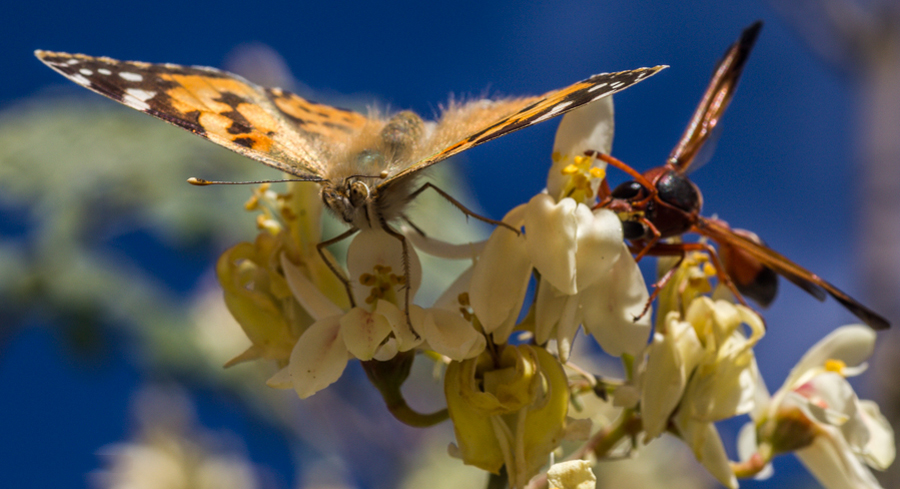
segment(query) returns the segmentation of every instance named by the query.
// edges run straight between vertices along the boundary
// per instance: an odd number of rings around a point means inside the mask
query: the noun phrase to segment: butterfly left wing
[[[125,61],[101,57],[44,51],[36,51],[36,56],[50,67],[76,83],[128,106],[180,127],[234,151],[302,179],[320,180],[325,173],[325,159],[329,148],[350,138],[367,123],[367,118],[357,113],[311,102],[283,90],[262,88],[236,75],[213,68]]]
[[[488,102],[484,107],[474,107],[475,113],[469,115],[475,119],[484,121],[477,132],[466,135],[460,140],[451,143],[439,151],[396,173],[380,184],[379,188],[385,187],[395,180],[412,174],[470,148],[518,130],[563,114],[585,104],[613,94],[631,86],[657,73],[668,66],[657,66],[650,68],[642,68],[626,71],[599,74],[565,88],[550,92],[541,96]]]
[[[684,174],[693,163],[703,164],[696,157],[703,147],[712,137],[724,112],[730,103],[747,60],[762,27],[762,22],[756,22],[742,32],[741,38],[732,45],[718,64],[706,91],[680,140],[670,154],[667,163]]]

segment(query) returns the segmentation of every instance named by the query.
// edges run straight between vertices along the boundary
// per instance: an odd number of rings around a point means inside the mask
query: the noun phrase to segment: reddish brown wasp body
[[[700,190],[685,175],[703,145],[710,137],[731,99],[744,66],[762,25],[759,21],[746,29],[736,43],[731,46],[717,66],[711,81],[685,132],[663,166],[651,169],[642,174],[613,157],[589,151],[586,155],[596,157],[628,173],[634,180],[622,184],[603,195],[599,205],[618,213],[623,219],[624,237],[629,240],[638,260],[647,255],[684,255],[688,250],[708,250],[720,280],[743,302],[742,293],[765,306],[773,300],[777,290],[777,274],[781,275],[820,300],[824,300],[827,293],[874,329],[885,329],[890,326],[887,320],[821,278],[769,248],[752,232],[730,228],[723,220],[701,217],[702,197]],[[707,237],[719,245],[722,261],[712,247],[704,243],[668,243],[660,240],[680,236],[687,232],[694,232]],[[659,285],[668,279],[668,275],[662,278]]]

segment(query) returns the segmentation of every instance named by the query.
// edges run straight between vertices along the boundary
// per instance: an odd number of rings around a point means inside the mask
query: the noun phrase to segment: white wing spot
[[[90,76],[94,73],[92,71],[88,69],[83,68],[79,70],[80,73],[85,76]]]
[[[615,81],[615,82],[610,83],[610,87],[614,89],[616,89],[624,85],[624,82],[619,81]]]
[[[140,89],[129,88],[125,91],[128,95],[133,97],[143,102],[149,100],[155,96],[157,92],[153,91],[148,91]]]
[[[73,74],[68,77],[73,81],[78,84],[86,87],[91,85],[91,84],[90,80],[89,80],[80,74]]]
[[[587,90],[588,93],[593,92],[597,90],[607,86],[609,84],[606,82],[599,84],[592,87]]]
[[[538,123],[553,117],[559,113],[564,109],[569,106],[574,102],[572,101],[568,101],[557,104],[550,111],[534,120],[533,123]]]
[[[122,103],[137,110],[146,112],[150,109],[149,105],[145,102],[138,99],[126,96],[122,98]]]
[[[65,63],[69,65],[74,65],[79,63],[80,61],[77,59],[70,59]]]
[[[139,74],[128,72],[120,72],[119,75],[122,78],[128,81],[135,82],[140,82],[143,80],[143,76]]]
[[[105,75],[110,75],[112,72],[110,70],[103,68],[97,70],[98,72],[99,73]]]

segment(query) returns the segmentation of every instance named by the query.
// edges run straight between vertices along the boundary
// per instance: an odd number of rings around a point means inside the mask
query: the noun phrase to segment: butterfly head
[[[326,181],[322,183],[320,194],[325,205],[346,222],[356,227],[370,227],[360,222],[361,218],[367,222],[365,209],[368,203],[372,201],[374,196],[374,188],[365,182],[359,177],[355,176],[334,182]]]

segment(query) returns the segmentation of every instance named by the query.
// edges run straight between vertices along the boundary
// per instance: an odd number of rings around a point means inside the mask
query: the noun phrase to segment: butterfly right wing
[[[684,133],[668,157],[667,164],[675,167],[680,173],[684,173],[695,163],[703,164],[696,156],[713,135],[721,117],[730,103],[747,60],[762,27],[762,22],[756,22],[742,32],[741,38],[731,46],[717,66],[708,87]]]
[[[481,101],[471,102],[474,106],[473,120],[463,125],[469,130],[461,139],[449,142],[447,146],[391,176],[379,185],[379,188],[390,185],[394,180],[410,175],[461,152],[488,141],[563,114],[585,104],[613,94],[639,82],[657,73],[668,66],[657,66],[650,68],[642,68],[620,72],[599,74],[565,88],[553,91],[541,96],[495,101]]]
[[[320,181],[325,173],[325,151],[329,146],[351,137],[367,122],[366,117],[356,113],[310,102],[281,89],[264,89],[236,75],[211,68],[123,61],[77,54],[36,51],[36,56],[51,68],[78,84],[126,105],[183,128],[227,148],[302,179]]]

